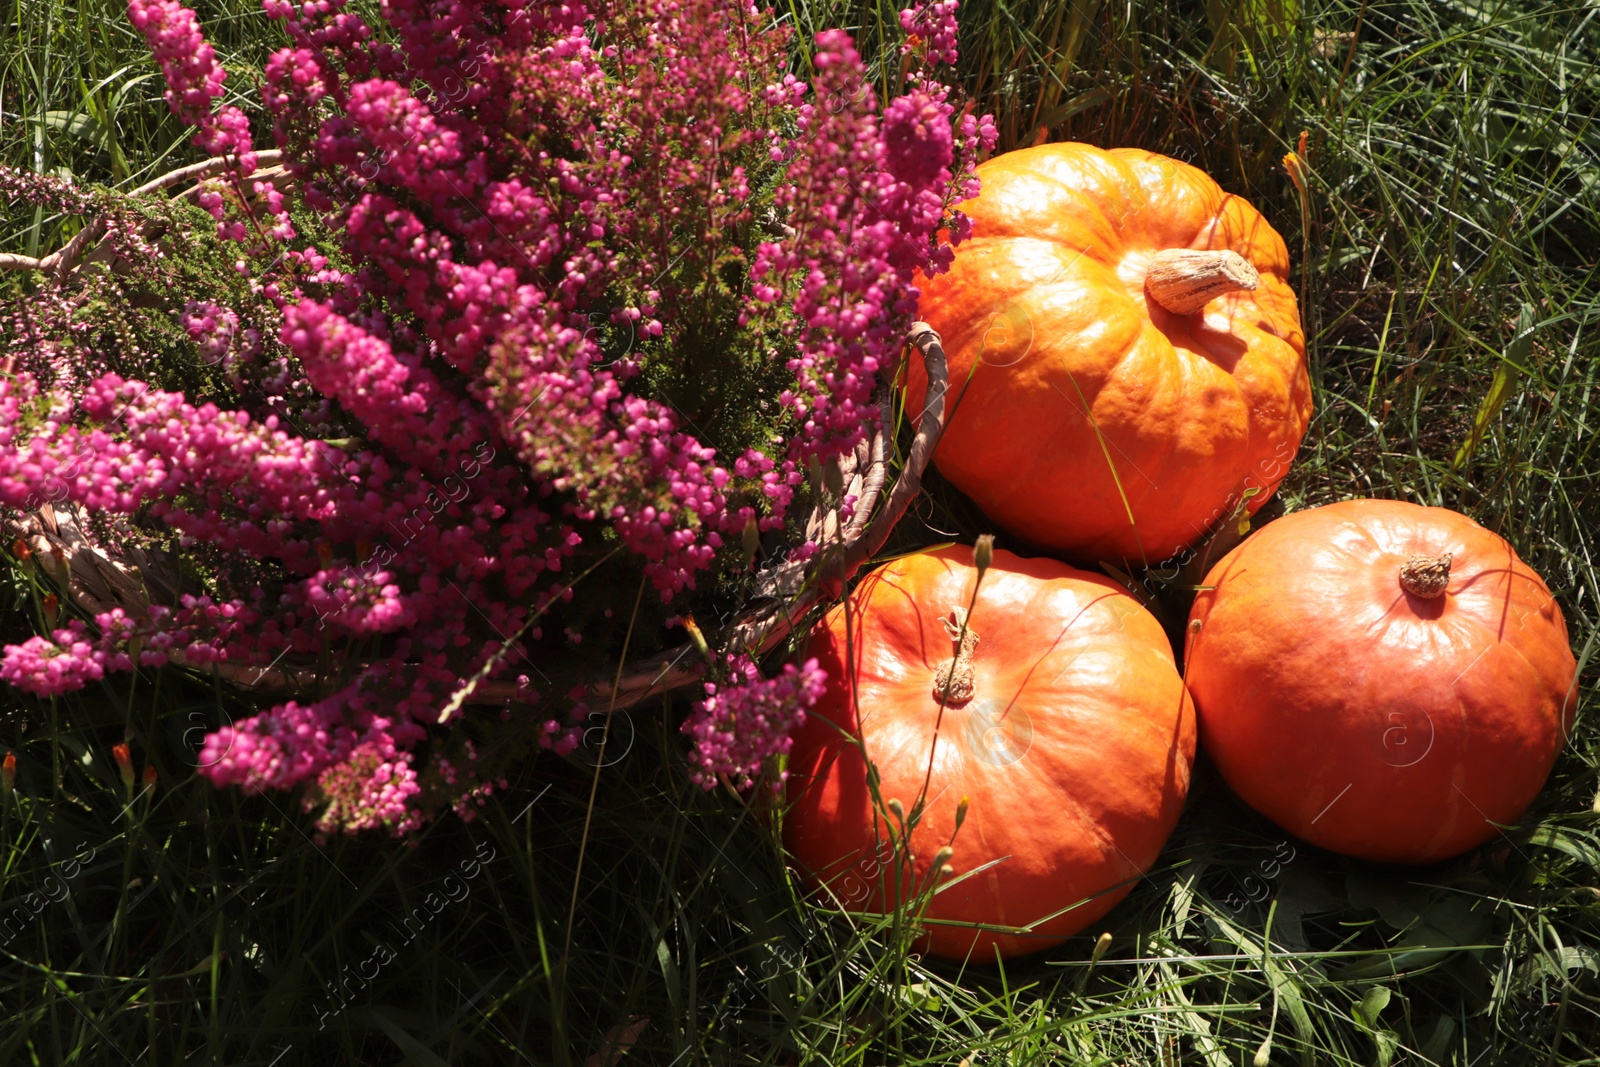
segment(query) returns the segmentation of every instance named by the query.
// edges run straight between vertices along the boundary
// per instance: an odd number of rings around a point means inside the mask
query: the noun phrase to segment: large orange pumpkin
[[[1083,559],[1157,563],[1200,538],[1243,498],[1252,512],[1263,504],[1286,472],[1308,424],[1312,401],[1285,243],[1254,208],[1188,164],[1146,151],[1061,143],[1006,153],[980,165],[981,194],[960,206],[973,220],[973,236],[958,248],[950,272],[922,280],[921,316],[942,334],[956,406],[933,459],[941,472],[1005,529],[1035,544]],[[910,408],[919,411],[927,380],[914,360],[908,378]]]
[[[1498,824],[1513,824],[1539,792],[1566,737],[1575,705],[1575,668],[1563,617],[1548,588],[1503,539],[1454,511],[1392,501],[1354,500],[1295,513],[1266,525],[1214,566],[1191,611],[1185,673],[1200,715],[1202,745],[1240,798],[1298,837],[1338,852],[1377,861],[1423,863],[1455,855],[1495,836]]]
[[[924,949],[940,956],[986,960],[1055,946],[1109,911],[1152,864],[1180,816],[1195,747],[1195,720],[1166,636],[1157,621],[1115,583],[1056,562],[996,551],[972,602],[977,573],[970,548],[956,547],[899,558],[871,572],[815,630],[809,648],[829,674],[829,688],[795,738],[789,761],[784,839],[799,867],[849,908],[885,911],[901,890],[927,884],[942,847],[952,844],[954,874],[926,912]],[[894,850],[868,788],[867,758],[877,768],[879,796],[912,814],[921,795],[927,804],[911,834],[909,870],[894,870]],[[1021,934],[977,930],[950,922],[1033,928]],[[968,606],[968,656],[958,655],[959,620]],[[951,677],[942,709],[936,686]],[[964,797],[970,802],[958,833],[956,822]]]

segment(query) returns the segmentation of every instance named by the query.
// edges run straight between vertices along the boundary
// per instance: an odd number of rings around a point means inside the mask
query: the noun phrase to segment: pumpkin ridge
[[[1056,145],[1042,145],[1013,151],[996,158],[1019,157],[1013,161],[1017,167],[1025,167],[1024,173],[1031,177],[1045,179],[1063,190],[1065,197],[1098,212],[1118,240],[1125,241],[1128,220],[1138,218],[1150,209],[1149,195],[1138,179],[1135,171],[1122,159],[1116,157],[1115,150],[1103,153],[1107,160],[1115,164],[1120,173],[1118,177],[1125,185],[1139,191],[1141,203],[1135,204],[1133,196],[1125,196],[1128,210],[1115,214],[1104,210],[1083,190],[1070,185],[1055,174],[1041,169],[1036,165],[1037,161],[1049,158],[1052,148],[1060,147]]]
[[[1130,713],[1128,706],[1128,689],[1133,680],[1164,668],[1176,672],[1171,658],[1160,656],[1160,648],[1141,648],[1128,656],[1131,661],[1112,661],[1065,686],[1058,684],[1062,672],[1088,655],[1101,654],[1102,635],[1088,634],[1082,640],[1085,645],[1051,681],[1039,683],[1033,694],[1034,722],[1065,716],[1095,733],[1102,733],[1111,725],[1117,734],[1131,728],[1136,739],[1123,747],[1158,749],[1180,747],[1183,726],[1185,695],[1180,682],[1178,695],[1179,707],[1171,733],[1151,717]],[[1082,774],[1073,772],[1068,753],[1047,745],[1042,747],[1040,763],[1030,769],[1086,817],[1082,798],[1065,783],[1081,780]],[[1079,749],[1102,761],[1110,757],[1107,751]],[[1099,826],[1095,829],[1115,848],[1115,840]],[[1015,699],[1021,702],[1025,692],[1019,691]]]
[[[1076,387],[1075,376],[1064,362],[1064,357],[1058,356],[1063,365],[1062,369],[1068,376],[1069,382],[1073,382],[1081,400],[1086,406],[1081,406],[1052,379],[1047,379],[1051,387],[1069,403],[1075,411],[1089,423],[1090,429],[1097,439],[1104,441],[1117,450],[1141,477],[1153,488],[1159,488],[1158,484],[1149,477],[1101,425],[1102,416],[1096,416],[1093,410],[1094,404],[1104,392],[1104,386],[1096,390],[1093,396],[1083,394],[1080,387]],[[1136,346],[1131,345],[1123,357],[1133,354]],[[1113,469],[1112,476],[1121,482],[1119,474]]]
[[[1053,776],[1040,777],[1040,784],[1053,790],[1060,800],[1063,807],[1071,810],[1080,826],[1086,829],[1097,842],[1103,853],[1107,850],[1115,853],[1138,874],[1143,874],[1139,870],[1139,865],[1133,862],[1116,843],[1107,830],[1089,815],[1079,797],[1060,781],[1060,777]]]
[[[1075,413],[1084,420],[1096,444],[1095,454],[1104,462],[1109,464],[1107,473],[1124,494],[1128,493],[1128,482],[1123,479],[1123,473],[1116,468],[1114,459],[1106,455],[1106,448],[1114,449],[1133,469],[1149,488],[1140,490],[1137,498],[1142,500],[1149,491],[1159,491],[1159,485],[1138,465],[1117,440],[1100,425],[1100,420],[1089,410],[1079,406],[1067,392],[1053,379],[1045,378],[1046,383],[1065,400]],[[1118,523],[1114,519],[1112,525],[1117,528],[1124,528],[1136,525],[1138,516],[1129,516],[1125,509],[1118,518],[1128,521]],[[1049,459],[1041,455],[1035,464],[1049,466]],[[1069,381],[1072,374],[1068,367]]]
[[[1043,178],[1060,188],[1068,196],[1082,204],[1082,198],[1078,193],[1055,176],[1029,169],[1029,175],[1036,178]],[[1102,259],[1098,250],[1090,249],[1075,250],[1078,258],[1088,258],[1115,273],[1115,264],[1108,259]],[[1121,238],[1121,222],[1102,211],[1099,217],[1105,222],[1116,237]],[[1068,247],[1063,242],[1046,238],[1041,238],[1058,248]]]
[[[1194,410],[1205,393],[1221,393],[1219,399],[1203,406],[1213,413],[1227,413],[1219,421],[1233,432],[1220,440],[1212,437],[1212,445],[1226,444],[1226,448],[1202,457],[1193,456],[1186,442],[1174,441],[1175,446],[1153,456],[1156,461],[1155,474],[1135,465],[1147,486],[1130,492],[1130,502],[1144,502],[1147,494],[1169,491],[1173,485],[1185,486],[1197,462],[1225,465],[1229,470],[1239,469],[1239,480],[1249,476],[1247,456],[1254,453],[1254,437],[1265,429],[1255,425],[1249,397],[1239,379],[1200,349],[1180,343],[1153,321],[1146,320],[1141,336],[1121,354],[1109,379],[1121,377],[1130,359],[1140,354],[1150,357],[1150,363],[1166,368],[1168,376],[1161,390],[1177,397],[1173,402],[1156,409],[1148,400],[1150,389],[1142,399],[1140,413],[1145,419],[1154,414],[1170,417],[1180,410]],[[1108,419],[1104,410],[1097,412],[1097,419],[1112,425],[1107,440],[1125,460],[1137,464],[1116,435],[1142,436],[1137,421],[1130,418]],[[1146,516],[1146,525],[1162,522],[1160,510]],[[1102,387],[1093,398],[1098,407],[1106,391]]]
[[[1517,655],[1528,667],[1531,673],[1536,676],[1540,673],[1538,668],[1516,644],[1510,644],[1510,651]],[[1482,656],[1482,654],[1461,671],[1456,680],[1470,670]],[[1491,645],[1486,645],[1483,654],[1487,654]],[[1455,679],[1452,683],[1454,686]]]
[[[1025,229],[1020,225],[1012,225],[1014,220],[1008,215],[995,213],[989,209],[988,202],[969,201],[968,213],[973,225],[972,237],[982,236],[989,241],[1006,242],[1018,240],[1035,240],[1058,247],[1067,247],[1065,243],[1050,237],[1037,237],[1035,231]],[[1096,211],[1100,222],[1104,223],[1115,241],[1122,240],[1120,222],[1094,204],[1085,204],[1082,195],[1055,176],[1029,168],[1021,171],[1012,170],[1011,174],[1028,179],[1047,182],[1062,190],[1062,198],[1074,201],[1079,208]],[[1114,269],[1113,264],[1095,252],[1084,248],[1081,254]]]
[[[1539,576],[1523,569],[1509,567],[1490,570],[1480,569],[1465,579],[1456,594],[1458,601],[1458,611],[1482,627],[1497,640],[1505,640],[1509,621],[1503,616],[1513,603],[1520,604],[1523,599],[1511,590],[1511,579],[1521,577],[1531,580],[1536,590],[1544,596],[1538,607],[1530,606],[1520,611],[1517,625],[1520,629],[1529,614],[1543,616],[1545,608],[1557,602]],[[1506,590],[1493,594],[1492,599],[1475,593],[1471,588],[1476,582],[1501,569],[1507,576]],[[1480,608],[1500,602],[1505,606],[1496,611],[1494,618]],[[1565,634],[1564,619],[1560,631]]]

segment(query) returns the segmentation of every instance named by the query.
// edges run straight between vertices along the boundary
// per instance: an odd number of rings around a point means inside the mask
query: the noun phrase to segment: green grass
[[[1557,592],[1584,678],[1575,735],[1533,811],[1498,843],[1455,861],[1415,870],[1361,864],[1291,843],[1236,802],[1202,761],[1183,821],[1158,866],[1104,922],[1112,946],[1091,969],[1094,929],[1060,950],[1001,969],[934,964],[908,956],[900,922],[839,919],[803,899],[783,868],[770,822],[730,796],[686,785],[676,724],[685,696],[631,713],[601,766],[539,757],[469,825],[447,818],[407,850],[381,840],[311,841],[308,820],[285,800],[214,791],[193,774],[200,729],[250,713],[247,698],[166,670],[44,704],[7,692],[0,745],[19,754],[17,789],[0,807],[0,943],[0,1064],[582,1063],[624,1030],[635,1037],[621,1064],[1036,1064],[1576,1064],[1600,1062],[1600,734],[1594,721],[1600,392],[1600,9],[1588,4],[1317,0],[1301,9],[1268,0],[1065,5],[974,0],[963,13],[963,84],[999,116],[1005,149],[1048,137],[1151,148],[1192,160],[1261,207],[1294,249],[1318,403],[1315,420],[1278,508],[1373,494],[1457,508],[1506,536]],[[128,187],[193,153],[160,99],[160,80],[114,1],[14,0],[0,57],[0,159]],[[277,39],[253,5],[230,1],[200,8],[240,92]],[[896,537],[903,546],[983,532],[982,516],[937,480]],[[870,48],[894,9],[814,0],[786,8],[801,27],[852,26]],[[0,248],[37,254],[53,249],[78,223],[10,212],[0,230]],[[14,567],[0,593],[0,628],[14,641],[39,624],[30,576]],[[159,772],[156,788],[129,801],[110,754],[123,738]],[[1279,160],[1309,130],[1311,181],[1305,211]]]

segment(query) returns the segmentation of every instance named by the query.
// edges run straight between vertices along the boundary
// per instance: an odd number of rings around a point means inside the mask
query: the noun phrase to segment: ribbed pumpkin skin
[[[865,578],[851,595],[854,700],[846,666],[846,612],[837,606],[815,630],[809,648],[829,673],[829,689],[796,736],[789,763],[785,841],[801,871],[827,882],[847,905],[867,911],[886,910],[879,889],[881,868],[892,895],[896,875],[873,857],[888,835],[876,829],[861,747],[843,737],[860,738],[881,775],[881,795],[911,809],[932,763],[928,808],[913,835],[912,884],[925,884],[936,851],[951,841],[959,800],[970,797],[969,813],[953,844],[956,875],[1003,858],[1001,863],[933,897],[927,918],[1025,926],[1097,894],[1095,899],[1020,936],[929,924],[923,950],[942,956],[986,961],[1050,948],[1105,914],[1155,860],[1181,813],[1196,743],[1194,716],[1164,633],[1154,618],[1114,583],[1049,559],[1027,559],[996,550],[968,624],[978,636],[972,700],[941,713],[931,685],[936,666],[954,650],[939,618],[969,603],[976,575],[967,546],[892,560]]]
[[[957,406],[934,457],[938,469],[1008,532],[1078,559],[1158,562],[1200,538],[1250,487],[1262,490],[1247,505],[1252,512],[1264,503],[1286,472],[1308,424],[1312,401],[1285,243],[1254,208],[1187,164],[1149,152],[1062,143],[1009,152],[980,165],[981,195],[960,206],[973,220],[973,238],[958,247],[949,273],[921,280],[920,315],[942,335]],[[1174,248],[1236,251],[1261,272],[1259,289],[1218,297],[1196,315],[1175,316],[1146,297],[1143,278],[1152,254]],[[918,361],[911,361],[908,406],[919,411],[927,382]]]
[[[1342,854],[1384,862],[1423,863],[1450,857],[1496,836],[1494,822],[1513,825],[1538,793],[1567,735],[1576,704],[1575,665],[1562,615],[1545,584],[1503,539],[1456,512],[1395,501],[1355,500],[1294,513],[1264,526],[1214,567],[1191,611],[1185,675],[1199,711],[1202,745],[1239,797],[1297,837]],[[1436,556],[1453,553],[1447,592],[1435,600],[1416,596],[1399,587],[1399,570],[1412,555]]]

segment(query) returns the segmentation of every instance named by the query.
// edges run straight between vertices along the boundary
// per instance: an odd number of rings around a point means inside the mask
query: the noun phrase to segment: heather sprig
[[[854,448],[878,418],[873,394],[898,359],[917,306],[916,274],[942,271],[967,226],[954,205],[976,191],[971,166],[995,143],[993,122],[958,112],[935,70],[954,61],[953,0],[907,10],[906,92],[882,103],[848,34],[819,34],[811,84],[788,72],[791,39],[769,12],[721,0],[637,0],[552,7],[392,0],[382,35],[336,0],[264,0],[292,41],[266,64],[261,100],[289,182],[251,176],[257,158],[244,112],[213,108],[224,77],[193,13],[174,0],[130,0],[129,11],[167,77],[169,106],[229,168],[197,194],[213,233],[172,207],[151,239],[148,219],[104,194],[5,173],[0,180],[66,212],[105,216],[104,247],[173,261],[167,293],[106,307],[87,297],[90,278],[115,284],[114,261],[43,286],[0,375],[0,505],[32,509],[42,500],[128,518],[123,529],[188,555],[203,587],[140,613],[98,612],[6,650],[0,677],[38,695],[60,695],[111,672],[167,663],[279,669],[301,683],[295,697],[213,732],[199,762],[213,782],[254,791],[302,787],[322,829],[408,831],[445,806],[467,814],[501,781],[495,756],[473,744],[488,728],[451,699],[471,677],[516,678],[508,718],[541,746],[571,752],[594,694],[567,665],[607,651],[583,626],[627,609],[630,573],[654,588],[664,614],[747,562],[751,536],[784,537],[811,468]],[[766,678],[742,649],[728,649],[688,724],[695,781],[752,784],[820,690],[822,675],[812,662]],[[222,257],[230,268],[201,280],[182,264]],[[574,597],[576,576],[626,550]],[[790,542],[790,558],[806,558],[817,546]]]
[[[726,775],[740,789],[750,789],[771,756],[788,754],[793,731],[804,724],[806,712],[823,695],[827,675],[813,658],[798,666],[787,662],[776,677],[765,678],[748,655],[728,655],[722,665],[724,681],[704,683],[705,694],[681,729],[695,740],[695,751],[691,758],[691,778],[708,790]],[[778,790],[787,772],[780,772],[771,784]]]

